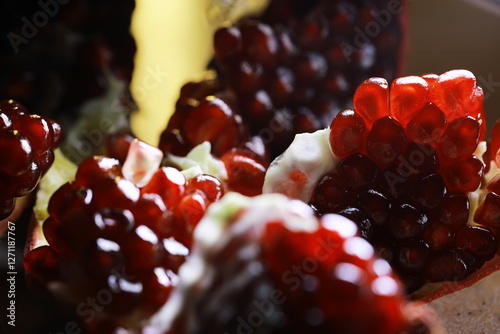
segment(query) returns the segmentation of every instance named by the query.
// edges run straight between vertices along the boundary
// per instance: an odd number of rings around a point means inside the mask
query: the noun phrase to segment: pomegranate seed
[[[447,120],[443,112],[432,103],[423,107],[407,124],[407,134],[408,140],[421,144],[434,145],[438,143],[444,131]]]
[[[366,213],[373,222],[378,225],[382,225],[389,217],[390,212],[391,208],[391,202],[382,194],[375,190],[371,189],[367,191],[359,193],[357,197],[357,202],[362,210]]]
[[[344,158],[351,154],[358,153],[362,153],[364,150],[364,143],[366,142],[367,130],[364,120],[352,110],[344,110],[337,115],[333,120],[330,126],[331,131],[330,136],[330,144],[334,153],[340,158]]]
[[[428,84],[423,78],[415,76],[407,76],[409,77],[398,78],[392,83],[390,93],[390,104],[391,116],[404,126],[417,115],[419,114],[421,109],[427,104],[429,91]]]
[[[334,174],[327,174],[321,179],[315,189],[313,197],[314,198],[313,203],[314,207],[321,211],[326,213],[331,212],[337,212],[346,207],[351,202],[351,192],[349,187],[345,181],[338,175]]]
[[[476,257],[482,260],[489,260],[495,255],[498,250],[498,244],[495,237],[491,231],[483,227],[466,225],[457,231],[456,246],[471,253]]]
[[[418,179],[410,186],[409,192],[413,202],[421,208],[425,210],[435,209],[441,202],[446,194],[446,188],[443,180],[439,174],[434,173]]]
[[[464,279],[470,272],[475,265],[472,255],[461,249],[453,248],[448,248],[446,249],[435,252],[430,256],[425,268],[425,277],[430,282],[457,281]]]
[[[148,183],[141,189],[141,193],[144,194],[150,193],[159,194],[167,207],[172,207],[178,204],[184,195],[186,187],[186,180],[183,174],[176,169],[171,167],[162,167],[156,172]]]
[[[228,178],[227,185],[229,189],[248,196],[255,196],[261,194],[265,176],[266,168],[255,160],[236,150],[228,152],[221,157],[221,159],[224,163],[228,174]]]
[[[415,237],[419,235],[424,232],[429,223],[429,220],[426,214],[418,210],[412,206],[408,204],[403,204],[397,208],[393,211],[393,215],[388,223],[388,227],[393,236],[400,239]]]
[[[339,175],[343,177],[349,184],[352,188],[356,190],[361,188],[374,182],[378,176],[379,172],[379,169],[375,163],[365,156],[358,154],[354,154],[342,160],[338,165],[338,171]]]
[[[457,161],[448,161],[440,167],[440,173],[445,181],[447,187],[450,191],[471,192],[475,191],[481,183],[484,170],[484,163],[475,156],[470,156],[470,157]]]
[[[364,118],[369,127],[377,120],[385,116],[389,116],[389,87],[387,81],[381,78],[372,78],[366,80],[358,87],[354,96],[354,106],[357,113]]]
[[[436,216],[440,223],[447,226],[454,228],[465,225],[468,221],[470,205],[469,200],[466,194],[461,195],[453,194],[447,194],[443,200],[441,204],[437,209]]]
[[[367,137],[366,144],[366,150],[369,156],[373,158],[376,163],[381,167],[386,167],[396,160],[399,154],[401,154],[405,148],[406,142],[404,131],[400,124],[389,116],[386,116],[375,121]]]
[[[409,239],[398,243],[395,249],[396,262],[396,266],[397,266],[404,270],[413,271],[418,271],[422,269],[425,265],[427,263],[427,259],[430,252],[429,245],[425,241],[416,239]]]
[[[474,153],[479,141],[480,130],[480,126],[477,120],[469,116],[458,118],[449,123],[439,142],[439,151],[443,156],[444,159],[458,159],[463,158]]]
[[[430,93],[430,100],[443,111],[450,122],[460,117],[471,116],[476,119],[480,119],[482,113],[484,96],[481,89],[476,86],[476,79],[471,72],[464,70],[452,70],[439,76]]]

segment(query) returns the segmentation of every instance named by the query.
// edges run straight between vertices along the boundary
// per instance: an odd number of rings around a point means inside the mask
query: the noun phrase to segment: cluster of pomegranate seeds
[[[232,147],[237,147],[249,136],[259,136],[269,149],[272,158],[280,155],[291,142],[296,133],[311,132],[326,126],[337,112],[350,104],[356,87],[365,79],[374,76],[383,76],[391,79],[395,78],[404,41],[404,28],[401,21],[404,11],[403,5],[389,6],[389,1],[289,1],[273,0],[261,17],[243,20],[232,26],[220,28],[214,35],[215,63],[219,79],[186,84],[181,91],[175,112],[162,136],[160,145],[163,151],[186,155],[190,148],[206,140],[212,143],[213,152],[219,156]],[[377,29],[376,35],[368,29]]]
[[[193,230],[210,204],[220,199],[224,192],[221,182],[213,176],[201,174],[188,179],[179,171],[171,167],[162,167],[152,171],[150,177],[145,179],[148,170],[139,168],[143,162],[138,161],[133,174],[127,160],[122,168],[118,160],[109,157],[97,156],[81,162],[74,181],[65,184],[54,193],[48,205],[49,218],[43,223],[43,232],[49,244],[34,249],[27,253],[24,260],[25,268],[32,282],[57,282],[66,288],[72,302],[79,304],[86,301],[88,297],[96,297],[103,311],[97,315],[97,321],[89,326],[99,328],[110,321],[125,327],[138,326],[137,320],[149,318],[167,299],[173,286],[178,282],[177,271],[188,255],[191,247]],[[82,319],[89,323],[94,319]]]
[[[0,159],[1,163],[0,168],[0,220],[9,216],[15,206],[15,198],[24,196],[33,191],[40,179],[51,166],[54,160],[54,151],[59,145],[62,139],[62,129],[58,123],[46,118],[29,113],[24,106],[13,100],[0,101]]]
[[[110,74],[127,82],[131,80],[135,50],[135,43],[129,29],[135,1],[131,0],[124,1],[108,0],[104,1],[90,0],[57,1],[41,2],[21,0],[13,2],[3,2],[0,6],[1,11],[9,14],[4,16],[0,24],[0,31],[4,37],[0,45],[0,66],[2,70],[0,81],[0,95],[18,100],[34,113],[54,118],[61,121],[71,121],[71,117],[67,114],[88,100],[105,94],[109,87],[108,78]]]
[[[221,229],[219,240],[203,241],[196,245],[190,258],[183,267],[183,274],[192,271],[198,281],[181,284],[177,288],[182,297],[168,302],[167,307],[182,299],[182,306],[179,310],[169,333],[272,333],[385,333],[430,333],[430,329],[425,322],[409,318],[404,310],[407,305],[403,297],[403,287],[387,262],[377,257],[371,245],[358,236],[355,223],[338,215],[325,215],[318,221],[308,206],[302,202],[289,200],[283,196],[274,194],[257,197],[246,208],[234,209],[237,204],[231,202],[232,194],[228,194],[223,200],[213,206],[210,214],[200,222],[199,230],[212,229],[217,235]],[[216,208],[224,212],[224,206],[233,213],[227,214],[216,212]]]
[[[354,96],[354,110],[345,110],[338,114],[331,123],[330,144],[333,151],[340,160],[334,170],[320,179],[309,203],[321,214],[335,212],[350,218],[358,224],[361,233],[395,269],[405,282],[410,293],[428,282],[438,282],[464,279],[497,253],[500,234],[496,231],[500,209],[495,182],[491,183],[482,208],[477,210],[472,224],[472,205],[468,194],[476,191],[482,184],[484,173],[484,162],[474,154],[485,134],[483,94],[470,71],[455,70],[439,75],[401,77],[393,82],[390,90],[386,80],[379,78],[368,79],[360,85]]]

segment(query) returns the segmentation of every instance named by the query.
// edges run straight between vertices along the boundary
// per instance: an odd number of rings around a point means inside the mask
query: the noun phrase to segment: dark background
[[[478,83],[485,91],[485,107],[488,117],[488,128],[490,129],[500,114],[500,16],[496,16],[492,11],[486,11],[468,2],[461,0],[412,0],[411,5],[411,33],[410,50],[406,72],[409,75],[418,75],[430,72],[439,74],[452,69],[461,68],[471,70],[478,79]],[[6,243],[4,239],[0,240],[0,319],[0,333],[27,333],[54,334],[64,333],[64,326],[68,318],[64,311],[71,313],[72,309],[61,309],[55,304],[28,292],[24,283],[22,265],[22,254],[27,215],[17,224],[16,235],[18,250],[17,260],[18,270],[16,285],[16,328],[6,332],[6,295],[8,290],[6,284]]]

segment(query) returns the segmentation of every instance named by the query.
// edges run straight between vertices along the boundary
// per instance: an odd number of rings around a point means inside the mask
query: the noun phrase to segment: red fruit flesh
[[[470,207],[468,195],[485,183],[485,163],[474,155],[480,142],[483,120],[482,95],[471,72],[459,70],[448,72],[440,76],[405,77],[395,80],[389,92],[386,80],[376,78],[365,81],[356,92],[354,101],[355,109],[339,113],[332,122],[330,129],[330,145],[339,160],[334,169],[319,179],[309,202],[319,214],[338,213],[351,219],[357,223],[362,236],[370,242],[390,263],[406,284],[407,292],[414,292],[426,283],[449,281],[464,281],[494,258],[498,250],[500,211],[500,197],[493,191],[500,182],[492,180],[485,196],[481,197],[479,208]],[[361,126],[360,117],[367,121],[367,129]],[[489,146],[496,147],[498,140]]]
[[[11,100],[0,101],[0,159],[2,163],[0,167],[0,188],[2,195],[0,202],[0,220],[7,218],[14,209],[15,198],[27,195],[37,186],[40,178],[45,174],[52,164],[54,159],[53,151],[60,144],[61,132],[59,124],[46,118],[31,114],[18,102]]]
[[[124,177],[127,173],[116,159],[105,157],[93,157],[82,162],[77,171],[75,181],[67,183],[57,190],[51,198],[48,206],[49,218],[43,223],[43,233],[49,245],[32,249],[26,255],[24,261],[26,271],[31,279],[45,284],[56,283],[64,288],[63,297],[77,303],[89,296],[98,296],[102,290],[113,292],[113,298],[89,327],[93,328],[112,323],[133,330],[141,327],[140,320],[147,319],[165,303],[178,280],[177,271],[190,252],[193,230],[210,204],[222,197],[224,190],[221,182],[215,177],[202,174],[189,179],[176,169],[169,167],[160,167],[145,185],[140,188]]]

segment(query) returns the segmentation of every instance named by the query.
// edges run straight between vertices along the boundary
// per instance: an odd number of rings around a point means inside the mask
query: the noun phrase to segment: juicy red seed
[[[302,81],[301,83],[311,83],[316,82],[326,76],[328,68],[325,58],[321,55],[316,53],[308,53],[303,56],[297,60],[297,62],[294,67],[295,71]]]
[[[498,250],[498,243],[493,233],[488,229],[483,227],[466,225],[461,228],[457,233],[456,240],[456,246],[470,252],[475,256],[483,260],[489,260],[495,255]]]
[[[397,164],[396,166],[399,172],[403,177],[408,178],[418,175],[423,175],[431,173],[437,169],[438,163],[436,152],[431,146],[419,144],[412,142],[406,146],[405,150],[397,159]]]
[[[85,274],[86,275],[97,280],[106,279],[110,272],[114,270],[118,270],[124,266],[125,262],[120,251],[120,247],[116,242],[102,238],[99,238],[88,243],[80,255],[79,262]]]
[[[177,275],[170,270],[167,270],[162,267],[156,267],[153,271],[144,281],[145,283],[142,298],[148,312],[152,314],[164,305],[170,295],[173,288],[175,286],[178,279]]]
[[[236,27],[226,27],[218,29],[215,33],[214,38],[214,49],[217,56],[222,59],[232,56],[240,52],[242,47],[241,34],[240,30]]]
[[[429,245],[424,241],[420,239],[412,239],[408,240],[401,241],[396,245],[395,250],[395,254],[396,264],[399,268],[410,271],[418,271],[424,267],[427,261],[428,256],[430,252]]]
[[[445,225],[453,227],[457,227],[465,225],[468,221],[469,213],[470,206],[468,197],[464,194],[456,195],[458,194],[447,194],[436,211],[436,216],[439,222]]]
[[[133,214],[128,210],[121,210],[109,208],[106,208],[96,212],[93,217],[93,222],[99,235],[105,238],[109,238],[113,239],[125,234],[132,230],[135,224],[135,220]]]
[[[401,154],[405,148],[406,142],[404,131],[400,124],[389,116],[386,116],[374,122],[373,126],[368,135],[366,143],[366,150],[369,156],[381,167],[386,167],[395,161],[399,154]]]
[[[437,207],[441,202],[446,194],[446,188],[443,180],[439,174],[434,173],[421,178],[414,181],[409,190],[410,197],[415,205],[424,209],[433,209]]]
[[[254,21],[240,27],[243,41],[243,49],[245,53],[251,60],[259,62],[267,66],[273,66],[278,49],[278,43],[273,30],[269,25]]]
[[[448,161],[440,167],[440,173],[445,181],[447,187],[450,191],[471,192],[475,191],[481,183],[484,171],[484,164],[481,160],[474,156],[471,156],[458,161]]]
[[[178,205],[178,209],[180,213],[184,223],[187,227],[189,231],[193,231],[196,226],[203,216],[207,208],[208,204],[207,200],[203,192],[199,190],[194,192],[186,195],[182,199]]]
[[[480,131],[480,126],[477,120],[469,116],[458,118],[448,124],[439,142],[439,151],[444,159],[460,159],[472,154],[476,149],[479,141]]]
[[[429,224],[429,220],[426,214],[418,210],[412,206],[408,204],[404,204],[394,210],[390,219],[388,222],[388,228],[391,234],[395,237],[399,239],[410,238],[418,236],[423,233]]]
[[[34,158],[34,153],[31,144],[24,135],[18,132],[9,132],[5,133],[0,133],[0,161],[2,161],[0,168],[0,172],[13,176],[22,174],[30,168]]]
[[[202,191],[206,197],[208,201],[213,202],[218,201],[222,197],[224,193],[224,189],[222,184],[216,177],[206,174],[201,174],[189,179],[187,188],[187,192],[195,191],[197,189]]]
[[[43,281],[50,280],[55,280],[60,277],[59,262],[57,255],[54,251],[50,246],[40,246],[29,252],[25,256],[23,261],[26,272],[37,277],[42,278]]]
[[[155,194],[159,194],[167,207],[173,207],[178,204],[184,195],[187,183],[186,179],[182,173],[176,169],[171,167],[162,167],[156,172],[148,183],[141,190],[142,195],[150,193]]]
[[[489,192],[486,196],[483,203],[481,205],[477,210],[475,214],[474,220],[479,223],[492,229],[495,230],[497,237],[500,236],[500,195],[494,192]]]
[[[391,86],[390,93],[390,108],[392,117],[402,124],[404,126],[415,116],[419,114],[421,109],[428,103],[429,88],[427,82],[420,77],[414,76],[408,76],[394,80]]]
[[[273,99],[279,104],[277,105],[284,103],[290,96],[294,91],[296,87],[296,79],[294,73],[290,69],[282,67],[277,67],[276,72],[270,82],[270,94]]]
[[[320,14],[315,15],[307,17],[305,20],[301,21],[298,27],[297,36],[298,43],[302,48],[309,49],[316,48],[326,41],[325,39],[329,33],[328,23],[325,17]]]
[[[371,78],[363,82],[357,89],[354,95],[354,106],[357,113],[362,116],[369,126],[379,119],[389,115],[389,87],[387,81],[381,78]]]
[[[430,92],[430,101],[439,107],[446,115],[448,121],[452,121],[457,118],[471,115],[473,118],[480,119],[477,117],[481,114],[484,97],[481,90],[479,93],[474,75],[468,71],[464,70],[453,70],[440,75]]]
[[[338,165],[338,172],[349,184],[353,189],[358,189],[363,187],[374,182],[379,174],[379,169],[375,163],[365,156],[360,154],[354,154],[340,161]]]
[[[247,93],[255,91],[262,85],[263,80],[264,70],[261,64],[245,61],[243,61],[238,63],[232,67],[232,77],[230,77],[231,83],[235,91],[239,93]]]
[[[122,176],[121,169],[120,165],[118,160],[106,157],[98,156],[88,158],[81,162],[76,173],[75,180],[75,185],[83,187],[89,187],[94,184],[98,184],[100,182],[105,179],[112,179]]]
[[[319,182],[315,189],[313,196],[314,199],[313,204],[315,208],[325,213],[337,212],[346,207],[351,201],[352,193],[351,195],[351,190],[344,180],[338,174],[325,174]]]
[[[55,160],[55,156],[53,150],[49,150],[37,156],[36,155],[35,160],[39,162],[40,166],[40,169],[42,173],[42,177],[44,175],[52,165]]]
[[[391,208],[391,204],[389,200],[382,194],[375,190],[371,189],[357,195],[357,203],[366,215],[377,225],[381,225],[388,219],[390,212]]]
[[[159,252],[163,246],[157,236],[151,229],[144,225],[138,225],[132,233],[128,234],[127,237],[120,242],[120,246],[127,262],[127,268],[131,274],[140,274],[142,270],[147,270],[160,264],[162,260],[162,252]]]
[[[431,103],[423,107],[408,123],[406,133],[409,141],[411,141],[422,144],[434,145],[438,143],[444,131],[447,121],[445,115],[438,107]]]
[[[374,232],[374,228],[373,224],[367,216],[356,207],[346,207],[337,213],[355,222],[359,229],[359,232],[362,237],[367,240],[371,240],[373,236]]]
[[[121,209],[126,209],[138,202],[140,195],[140,191],[132,182],[125,179],[117,179],[114,180],[106,179],[93,187],[93,202],[96,207],[100,209],[109,208],[111,207]]]
[[[54,219],[50,217],[43,223],[42,227],[44,235],[51,248],[60,256],[64,256],[66,258],[72,258],[76,256],[75,251],[71,246],[67,244],[69,240],[69,238],[66,233],[62,230],[61,226],[62,224]]]
[[[244,195],[249,196],[255,196],[261,194],[265,176],[266,168],[255,160],[244,155],[244,153],[236,151],[230,151],[222,156],[221,159],[224,163],[228,174],[227,186],[231,190],[239,192]]]
[[[432,253],[426,265],[424,272],[427,281],[431,282],[458,281],[464,279],[470,272],[474,270],[475,261],[471,254],[468,253],[464,250],[453,248],[448,248]]]
[[[40,164],[36,161],[34,161],[29,169],[21,175],[14,177],[9,177],[10,185],[11,189],[15,189],[15,191],[11,194],[15,197],[20,197],[28,194],[33,191],[38,184],[42,174],[42,169],[41,171]]]
[[[265,122],[269,122],[273,116],[272,111],[273,106],[272,101],[267,92],[263,90],[260,90],[253,94],[247,97],[242,97],[247,118],[251,127],[256,127]]]
[[[423,238],[427,243],[432,250],[438,250],[452,246],[455,244],[455,238],[456,236],[454,231],[451,226],[445,225],[440,224],[436,222],[431,222],[430,226],[426,230],[424,233]]]
[[[347,109],[339,113],[333,120],[330,126],[331,131],[329,138],[330,144],[334,153],[340,158],[344,158],[352,154],[364,152],[364,145],[366,141],[367,129],[365,122],[357,113],[352,110]]]
[[[198,107],[192,109],[188,117],[185,122],[183,130],[192,147],[207,141],[213,143],[213,148],[219,156],[228,149],[237,145],[240,140],[239,135],[239,125],[230,107],[221,99],[217,98],[203,100]],[[223,141],[224,145],[217,144]]]
[[[165,130],[161,135],[160,140],[159,149],[163,152],[167,152],[174,155],[181,156],[186,156],[189,152],[192,147],[186,143],[186,141],[183,137],[178,130],[174,131]]]
[[[46,119],[42,117],[35,115],[25,114],[18,117],[13,123],[13,127],[25,135],[31,144],[35,155],[40,154],[48,150],[52,147],[53,143],[54,136],[53,129],[50,122]]]

